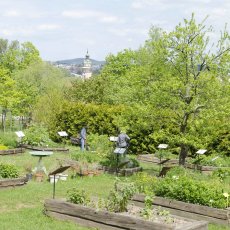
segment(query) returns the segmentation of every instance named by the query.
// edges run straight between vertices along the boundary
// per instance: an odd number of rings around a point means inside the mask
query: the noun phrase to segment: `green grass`
[[[47,180],[40,183],[32,180],[27,183],[27,185],[19,187],[4,189],[0,189],[0,230],[29,230],[33,229],[46,230],[52,229],[59,230],[88,230],[93,229],[79,226],[72,222],[65,221],[61,221],[45,216],[43,213],[44,200],[53,196],[53,185],[48,182]],[[88,193],[93,196],[106,197],[109,193],[110,189],[112,189],[115,180],[115,176],[105,174],[93,177],[80,177],[72,178],[69,176],[67,181],[59,181],[56,185],[56,198],[65,198],[68,190],[74,187],[84,189]],[[28,150],[25,153],[21,154],[5,156],[0,156],[0,162],[16,164],[20,171],[21,176],[25,175],[24,166],[29,163],[34,167],[35,167],[39,159],[30,155]],[[59,166],[58,159],[70,159],[71,153],[78,152],[78,148],[71,147],[70,153],[55,153],[49,157],[44,157],[43,162],[48,172],[49,172],[55,169]],[[153,164],[141,163],[142,168],[151,174],[156,175],[159,171],[159,167]],[[218,225],[209,225],[209,230],[226,230],[230,228]],[[66,174],[72,174],[71,169]]]
[[[0,189],[0,216],[1,230],[16,230],[37,229],[41,230],[56,229],[66,229],[70,230],[75,229],[84,230],[93,228],[87,228],[81,227],[71,222],[65,221],[59,221],[45,216],[42,211],[43,211],[44,200],[53,197],[53,185],[46,180],[41,183],[33,181],[29,181],[26,186],[4,189]],[[73,179],[69,176],[67,181],[57,181],[56,188],[55,198],[65,198],[68,190],[74,187],[84,188],[90,195],[103,197],[107,195],[113,186],[114,180],[114,176],[106,175],[103,174],[95,177],[77,177]],[[0,162],[15,164],[19,168],[21,176],[25,175],[24,167],[28,162],[35,167],[39,159],[30,155],[28,150],[26,153],[14,155],[2,156],[0,158]],[[43,158],[43,162],[49,173],[51,171],[59,166],[57,159],[70,159],[70,153],[54,153],[52,156]],[[67,171],[67,174],[71,174],[71,171]]]

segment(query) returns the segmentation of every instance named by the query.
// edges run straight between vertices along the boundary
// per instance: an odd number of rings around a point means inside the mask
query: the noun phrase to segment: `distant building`
[[[88,49],[87,52],[87,53],[83,62],[82,73],[83,80],[84,79],[89,79],[92,75],[92,60],[91,62],[90,57],[88,53]]]

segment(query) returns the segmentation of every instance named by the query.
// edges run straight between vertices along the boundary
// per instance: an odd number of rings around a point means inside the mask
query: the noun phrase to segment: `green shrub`
[[[189,161],[189,163],[197,164],[207,166],[224,167],[230,167],[230,161],[229,157],[223,156],[212,155],[206,156],[207,155],[202,155],[200,156],[195,158],[191,158]]]
[[[119,153],[118,157],[117,155],[113,153],[109,153],[111,154],[107,155],[105,159],[101,161],[100,162],[101,165],[110,167],[111,168],[117,168],[117,167],[121,169],[122,168],[131,168],[138,167],[140,166],[139,162],[135,159],[131,158],[129,158],[127,154],[121,155]]]
[[[230,168],[222,168],[218,169],[214,171],[213,171],[212,175],[215,177],[217,177],[221,180],[219,181],[225,181],[230,178]]]
[[[128,202],[137,191],[137,190],[134,184],[132,183],[119,183],[119,181],[117,180],[114,185],[114,189],[110,191],[108,198],[107,197],[106,207],[108,211],[117,212],[122,212],[127,211]]]
[[[91,163],[98,162],[100,158],[99,157],[96,153],[84,152],[77,152],[72,154],[71,155],[71,159],[75,160],[76,161]]]
[[[8,148],[8,147],[4,145],[0,145],[0,150],[7,150]]]
[[[90,148],[91,151],[95,151],[96,153],[102,157],[105,157],[111,152],[112,144],[109,140],[108,135],[90,134],[87,137],[87,143],[89,144]]]
[[[54,144],[49,137],[49,134],[47,129],[41,125],[37,124],[34,124],[29,127],[29,128],[25,130],[25,136],[22,140],[24,144],[26,144],[34,146],[47,146],[54,145]]]
[[[77,136],[83,126],[87,125],[88,129],[87,132],[88,134],[111,135],[116,135],[117,131],[117,127],[114,123],[114,117],[118,116],[122,111],[122,107],[120,106],[99,105],[88,103],[86,104],[84,103],[69,103],[58,115],[57,113],[56,119],[51,121],[49,125],[49,129],[51,132],[51,136],[53,140],[60,140],[60,138],[56,133],[61,130],[65,130],[70,136]]]
[[[19,172],[17,168],[13,165],[9,164],[6,164],[0,163],[0,178],[17,178],[19,176]]]
[[[87,194],[85,190],[81,189],[73,188],[69,190],[68,189],[67,196],[68,198],[67,199],[69,202],[77,204],[87,205],[90,201],[89,195]]]
[[[218,181],[207,181],[197,180],[193,178],[186,175],[178,176],[176,175],[173,177],[166,176],[164,179],[159,180],[154,188],[155,195],[169,198],[190,203],[204,205],[219,208],[225,208],[229,204],[223,194],[225,189],[222,184]]]
[[[157,181],[157,178],[148,174],[144,172],[139,172],[132,176],[132,179],[135,184],[137,188],[139,193],[152,194],[154,193],[154,188]]]
[[[6,133],[1,133],[0,138],[0,144],[3,146],[7,146],[7,150],[8,149],[16,148],[17,146],[17,141],[15,133],[11,132],[4,132]],[[2,150],[4,150],[3,148]]]

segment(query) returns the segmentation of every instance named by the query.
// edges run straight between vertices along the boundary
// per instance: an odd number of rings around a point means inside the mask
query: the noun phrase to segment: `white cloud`
[[[100,20],[101,22],[110,23],[122,21],[118,18],[113,16],[103,16],[105,17],[101,17]]]
[[[55,30],[61,28],[61,26],[56,24],[42,24],[38,26],[38,29],[41,30],[47,30],[45,31],[51,30]]]
[[[112,15],[109,15],[103,12],[98,11],[84,10],[72,10],[68,11],[63,11],[62,14],[63,17],[77,19],[93,19],[103,23],[119,23],[124,21],[122,19]]]
[[[2,30],[2,35],[7,36],[11,36],[13,34],[12,31],[5,29]]]
[[[117,36],[122,37],[133,35],[146,35],[148,32],[148,30],[141,28],[143,29],[138,29],[126,28],[122,29],[110,28],[108,31],[113,34]]]
[[[96,11],[84,10],[71,10],[69,11],[64,11],[62,12],[62,16],[70,18],[85,18],[98,17],[102,14]]]
[[[8,17],[17,17],[22,15],[19,11],[15,10],[10,10],[6,11],[4,14],[3,12],[3,16]]]

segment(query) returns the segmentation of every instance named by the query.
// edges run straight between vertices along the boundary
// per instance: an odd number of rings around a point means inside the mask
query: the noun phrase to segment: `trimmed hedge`
[[[97,105],[93,104],[74,103],[70,103],[63,109],[61,113],[57,114],[56,119],[52,121],[49,128],[51,135],[52,139],[56,141],[61,139],[56,133],[61,130],[65,130],[70,136],[77,136],[84,125],[88,127],[88,133],[104,135],[117,135],[118,131],[118,127],[114,123],[114,118],[120,114],[124,111],[124,107],[120,106]]]
[[[136,153],[148,152],[152,152],[156,151],[155,146],[159,146],[151,136],[153,132],[153,128],[149,126],[143,126],[143,119],[147,120],[138,115],[138,112],[129,107],[125,106],[98,105],[90,103],[85,104],[83,103],[70,103],[65,106],[61,112],[57,114],[55,120],[52,120],[49,125],[50,137],[55,141],[61,141],[60,135],[59,137],[57,133],[59,131],[64,130],[71,136],[78,136],[80,131],[83,126],[88,126],[87,134],[95,134],[113,136],[118,136],[119,130],[125,128],[126,132],[131,138],[129,152]]]

